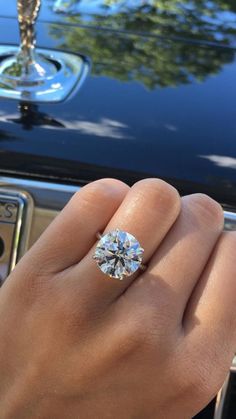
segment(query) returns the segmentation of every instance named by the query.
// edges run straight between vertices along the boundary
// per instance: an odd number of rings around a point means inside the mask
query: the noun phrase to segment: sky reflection
[[[205,159],[206,159],[215,164],[216,166],[226,168],[232,169],[236,169],[236,158],[226,156],[212,155],[203,155],[198,157]]]

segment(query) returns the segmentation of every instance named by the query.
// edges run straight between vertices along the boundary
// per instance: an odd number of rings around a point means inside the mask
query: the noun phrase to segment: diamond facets
[[[144,250],[134,236],[126,232],[118,230],[114,230],[102,236],[98,243],[95,251],[94,258],[96,260],[99,267],[103,273],[110,276],[110,277],[122,280],[124,277],[132,275],[140,266],[142,262],[142,257]]]

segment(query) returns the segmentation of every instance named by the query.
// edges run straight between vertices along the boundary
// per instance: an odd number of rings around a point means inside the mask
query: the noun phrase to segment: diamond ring
[[[143,270],[146,268],[142,263],[142,258],[144,251],[137,239],[134,236],[127,232],[116,229],[116,230],[109,232],[104,235],[98,234],[99,241],[96,247],[94,256],[93,256],[102,272],[112,278],[122,280],[126,277],[131,275],[140,268]]]

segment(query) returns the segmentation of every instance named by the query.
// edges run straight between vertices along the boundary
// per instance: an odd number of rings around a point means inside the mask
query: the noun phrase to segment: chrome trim
[[[32,246],[34,242],[38,239],[43,232],[69,200],[75,192],[79,190],[80,186],[61,184],[57,183],[24,179],[8,177],[0,177],[0,191],[4,189],[8,191],[8,193],[14,192],[22,195],[22,190],[30,196],[32,201],[34,201],[34,206],[31,212],[31,229],[27,231],[26,226],[22,229],[21,240],[22,247],[19,254],[22,256],[28,248]]]
[[[227,394],[230,391],[229,386],[230,375],[232,374],[236,374],[236,355],[233,360],[229,375],[228,376],[221,390],[220,391],[217,396],[216,404],[215,408],[214,419],[227,419],[224,414],[224,408]]]
[[[224,211],[225,223],[225,229],[229,231],[232,230],[236,230],[236,212]]]
[[[0,97],[24,102],[28,107],[30,103],[56,103],[61,102],[75,95],[84,83],[91,68],[91,64],[88,58],[80,55],[57,50],[38,48],[33,61],[29,67],[31,70],[26,81],[23,75],[25,70],[18,58],[19,46],[7,45],[0,45]],[[42,78],[39,73],[35,80],[34,76],[37,70],[37,66],[44,70],[45,76]],[[22,72],[20,76],[14,72],[14,68],[21,69]],[[31,78],[32,67],[34,71]],[[44,58],[43,62],[40,57]]]
[[[232,372],[236,373],[236,355],[233,360],[232,367],[231,368],[231,372]]]
[[[42,181],[23,179],[18,178],[6,177],[1,176],[0,179],[0,184],[4,184],[18,186],[23,187],[21,186],[37,189],[48,189],[56,191],[62,191],[70,193],[73,193],[78,190],[79,186],[69,185],[65,184]]]
[[[24,254],[28,247],[30,230],[33,211],[33,201],[30,195],[26,192],[12,189],[0,188],[0,200],[8,204],[16,205],[12,219],[1,218],[0,227],[1,234],[5,244],[7,243],[8,247],[3,254],[1,258],[2,259],[1,267],[2,273],[0,282],[4,281],[6,277],[15,266],[20,257]]]
[[[229,378],[229,374],[222,388],[219,392],[217,396],[215,408],[214,419],[223,419],[223,410],[225,402],[226,395],[228,390]]]
[[[41,204],[46,205],[46,207],[54,208],[55,204],[53,201],[57,193],[61,197],[56,200],[57,205],[59,209],[66,203],[67,199],[73,195],[77,191],[81,188],[81,186],[71,185],[66,184],[47,181],[30,180],[26,179],[2,176],[0,178],[0,186],[11,186],[24,189],[31,193],[33,192],[36,196],[36,199],[39,198]],[[230,223],[236,227],[236,207],[234,212],[225,210],[224,213],[226,223]],[[49,199],[43,199],[43,193],[49,193],[53,193],[50,204],[48,207]]]
[[[18,178],[6,177],[0,177],[0,187],[15,188],[28,191],[32,196],[37,207],[55,210],[61,210],[68,201],[73,194],[81,188],[79,186],[62,184],[53,182],[49,182],[23,179]]]
[[[31,231],[29,239],[29,247],[30,247],[34,244],[44,231],[54,219],[58,214],[59,213],[58,211],[37,207],[39,208],[35,208],[32,223]]]
[[[80,186],[52,183],[54,182],[49,182],[7,177],[0,177],[0,192],[3,190],[8,192],[8,194],[13,192],[23,196],[22,190],[28,192],[23,192],[25,197],[27,194],[27,199],[30,203],[34,201],[34,205],[28,205],[28,213],[31,208],[31,222],[27,221],[21,230],[21,239],[19,245],[19,254],[18,258],[24,254],[28,248],[30,248],[48,226],[52,222],[59,212],[65,205],[76,191],[80,190]],[[12,267],[14,267],[16,261],[15,261]]]
[[[50,103],[54,103],[63,101],[80,88],[88,74],[90,65],[87,59],[81,55],[55,50],[36,48],[36,33],[35,28],[42,0],[17,0],[18,21],[20,36],[20,46],[0,45],[0,97],[24,101],[27,108],[29,102]]]

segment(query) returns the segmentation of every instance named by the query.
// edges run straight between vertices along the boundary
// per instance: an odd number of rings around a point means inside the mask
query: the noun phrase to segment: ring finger
[[[105,230],[106,232],[118,229],[128,232],[135,236],[145,250],[143,260],[144,264],[149,260],[175,221],[180,211],[180,198],[178,192],[173,187],[162,181],[157,179],[146,179],[135,184],[130,190],[122,203],[110,221]],[[94,305],[94,297],[97,302],[105,300],[108,304],[113,301],[125,291],[136,277],[138,273],[126,278],[122,281],[111,279],[101,272],[93,258],[95,245],[86,256],[76,265],[69,270],[64,280],[68,283],[68,279],[76,286],[72,287],[74,295],[83,293]]]

